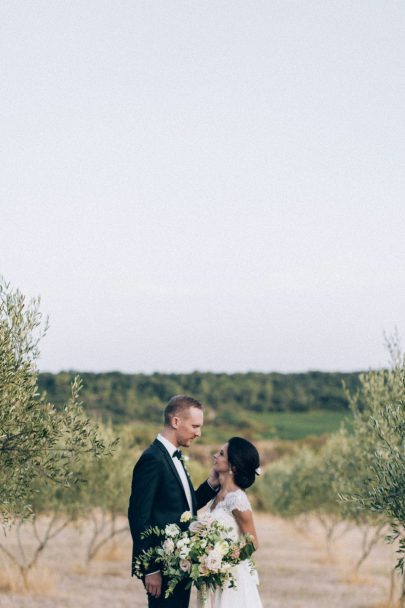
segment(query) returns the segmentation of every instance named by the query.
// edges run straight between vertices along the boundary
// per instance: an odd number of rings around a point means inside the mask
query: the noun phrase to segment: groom
[[[193,515],[215,495],[218,489],[218,479],[213,469],[209,478],[195,491],[183,463],[180,447],[188,448],[196,438],[201,436],[201,430],[203,423],[203,408],[200,402],[188,396],[178,395],[171,398],[164,411],[164,427],[153,443],[143,453],[134,468],[128,514],[133,543],[132,574],[134,574],[135,559],[142,552],[158,542],[152,537],[141,539],[140,534],[152,525],[163,529],[167,523],[179,523],[181,514],[189,510]],[[179,583],[169,598],[164,597],[167,582],[162,575],[157,564],[152,563],[144,578],[144,583],[148,598],[149,608],[188,608],[190,591],[185,589],[186,582]]]

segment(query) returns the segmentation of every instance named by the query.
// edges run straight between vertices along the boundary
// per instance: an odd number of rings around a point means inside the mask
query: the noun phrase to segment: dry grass
[[[317,520],[308,520],[305,534],[300,534],[289,522],[258,512],[255,517],[261,545],[256,558],[261,582],[260,593],[264,608],[395,608],[384,602],[389,596],[389,573],[392,560],[392,548],[381,543],[362,567],[358,576],[353,575],[353,567],[357,560],[361,539],[360,531],[352,530],[331,547],[333,560],[325,559],[327,554],[324,534]],[[48,548],[41,558],[38,568],[30,577],[30,590],[24,592],[18,573],[9,566],[0,568],[0,608],[85,608],[89,606],[115,608],[146,608],[147,602],[141,582],[131,578],[129,570],[131,549],[129,534],[124,534],[104,547],[92,563],[86,564],[86,549],[91,536],[91,527],[84,524],[81,529],[67,528]],[[15,539],[11,536],[7,538],[10,550],[16,550]],[[195,608],[196,602],[194,591],[189,608]]]
[[[111,541],[103,546],[96,554],[93,561],[110,562],[121,562],[127,560],[131,553],[129,546],[125,543],[121,543],[118,541]]]
[[[29,595],[50,595],[54,592],[55,586],[55,572],[47,567],[35,567],[28,573],[25,584],[19,569],[15,566],[2,562],[0,572],[0,590],[4,592]]]
[[[37,568],[33,569],[30,573],[28,577],[28,591],[30,594],[41,595],[48,595],[53,593],[55,588],[55,571],[47,567],[42,567],[38,566]]]
[[[17,568],[6,563],[2,563],[0,570],[0,590],[6,592],[10,592],[12,593],[19,592],[21,585],[21,576]]]
[[[343,581],[349,584],[358,586],[361,585],[365,586],[368,585],[372,585],[373,581],[372,577],[368,576],[360,575],[360,574],[353,571],[349,571],[351,572],[346,572],[342,578]]]
[[[90,567],[87,563],[83,562],[76,562],[71,565],[69,569],[70,573],[80,576],[90,576],[91,572],[90,571]]]

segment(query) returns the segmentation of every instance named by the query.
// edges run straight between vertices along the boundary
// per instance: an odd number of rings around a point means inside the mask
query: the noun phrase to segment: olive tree
[[[328,552],[330,552],[332,540],[336,537],[343,519],[342,514],[342,507],[335,488],[336,470],[331,464],[327,451],[316,452],[306,447],[302,447],[293,455],[276,461],[266,468],[262,482],[258,489],[258,497],[259,505],[274,513],[290,519],[296,522],[303,517],[310,515],[316,518],[324,531]]]
[[[29,588],[29,574],[36,565],[50,544],[68,525],[86,515],[86,505],[87,483],[84,483],[83,472],[84,458],[72,461],[71,468],[72,473],[78,476],[80,467],[80,475],[83,483],[62,484],[40,478],[35,479],[32,484],[32,494],[30,502],[30,517],[15,516],[13,530],[16,541],[10,545],[9,541],[10,533],[0,537],[0,551],[17,569],[20,575],[23,586],[27,589]],[[106,457],[99,461],[108,461]],[[88,458],[88,453],[83,456]]]
[[[27,300],[20,291],[11,289],[9,284],[0,278],[0,520],[5,532],[13,525],[17,538],[17,551],[11,552],[5,534],[0,544],[0,550],[18,567],[25,586],[30,569],[35,565],[48,543],[82,512],[84,505],[85,471],[83,467],[84,461],[103,461],[113,451],[114,441],[107,441],[101,436],[99,426],[85,415],[80,400],[81,381],[78,377],[73,382],[70,400],[61,408],[57,408],[46,400],[46,395],[39,392],[37,362],[39,354],[38,344],[48,328],[39,311],[39,299]],[[24,532],[27,519],[36,541],[29,552],[24,543]],[[47,513],[47,524],[40,529],[37,525],[38,516],[43,513]]]
[[[67,486],[80,482],[80,467],[73,468],[72,463],[79,461],[84,452],[99,457],[107,451],[106,443],[100,438],[97,426],[85,416],[79,398],[80,380],[76,379],[72,387],[71,398],[62,410],[57,410],[38,390],[38,374],[37,361],[39,354],[38,344],[47,327],[39,311],[39,299],[27,301],[24,295],[1,279],[0,284],[0,519],[3,525],[9,524],[17,517],[26,517],[30,513],[34,493],[39,491],[39,485],[48,481]]]
[[[86,561],[91,561],[102,547],[118,536],[129,531],[127,520],[128,498],[128,490],[130,486],[133,466],[138,454],[129,449],[127,438],[124,432],[110,459],[97,459],[87,458],[85,465],[85,471],[88,482],[85,488],[86,515],[88,519],[85,526],[90,525],[91,529],[90,539],[86,551]],[[102,432],[106,442],[113,441],[114,431],[109,427],[105,427]],[[119,521],[119,515],[125,515],[125,524]]]
[[[355,394],[349,395],[350,405],[353,412],[352,469],[346,476],[345,487],[346,491],[342,493],[344,499],[353,503],[359,511],[368,511],[384,515],[391,524],[393,531],[392,540],[399,539],[403,551],[405,530],[405,359],[393,350],[392,367],[386,370],[371,371],[360,376],[360,387]],[[398,567],[403,570],[404,561],[402,557],[398,563]]]
[[[401,354],[396,341],[392,340],[387,343],[391,354],[391,365],[389,369],[373,370],[360,376],[360,386],[354,394],[348,394],[350,406],[353,413],[353,426],[351,463],[351,470],[342,477],[342,499],[360,512],[378,515],[389,523],[392,531],[387,540],[398,543],[398,558],[396,567],[404,574],[405,532],[405,359]],[[400,605],[405,606],[405,579],[403,579],[403,587]]]

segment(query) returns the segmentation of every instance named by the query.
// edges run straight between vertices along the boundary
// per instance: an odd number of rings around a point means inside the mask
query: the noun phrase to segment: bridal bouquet
[[[142,535],[142,539],[153,535],[163,538],[159,544],[144,551],[137,557],[135,564],[135,574],[140,578],[153,562],[159,564],[162,573],[169,581],[164,597],[169,597],[179,582],[188,578],[187,588],[194,584],[197,589],[201,591],[203,599],[209,589],[232,587],[236,585],[232,569],[236,565],[242,561],[250,558],[254,550],[253,537],[249,535],[244,535],[237,540],[231,537],[231,529],[212,517],[208,511],[199,519],[191,518],[191,513],[187,511],[180,517],[180,522],[184,523],[190,521],[189,529],[183,532],[178,525],[174,523],[166,525],[163,530],[156,527],[147,529]]]

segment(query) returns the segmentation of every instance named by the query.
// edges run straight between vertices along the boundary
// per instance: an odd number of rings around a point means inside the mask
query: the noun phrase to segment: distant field
[[[350,412],[343,410],[311,410],[307,412],[284,412],[260,413],[245,412],[242,418],[237,410],[234,416],[228,414],[226,422],[215,416],[206,416],[202,436],[196,443],[206,445],[217,445],[226,441],[230,436],[239,435],[251,440],[301,440],[313,436],[319,436],[332,433],[338,430],[343,420],[350,417]],[[140,447],[144,447],[152,441],[160,427],[158,424],[147,422],[135,421],[130,424],[125,425],[126,430]]]
[[[203,444],[214,445],[225,441],[233,435],[239,435],[252,440],[301,440],[313,436],[319,436],[332,433],[338,430],[344,419],[350,419],[350,413],[342,410],[335,411],[325,410],[314,410],[305,412],[247,413],[242,420],[236,412],[234,421],[229,417],[226,424],[213,418],[205,420],[202,436],[197,442]]]
[[[272,438],[291,440],[295,440],[302,439],[311,435],[320,435],[334,432],[338,430],[343,419],[348,418],[348,412],[342,411],[315,410],[307,412],[279,412],[256,415],[258,414],[251,415],[253,419],[262,425],[261,438],[265,439]]]

